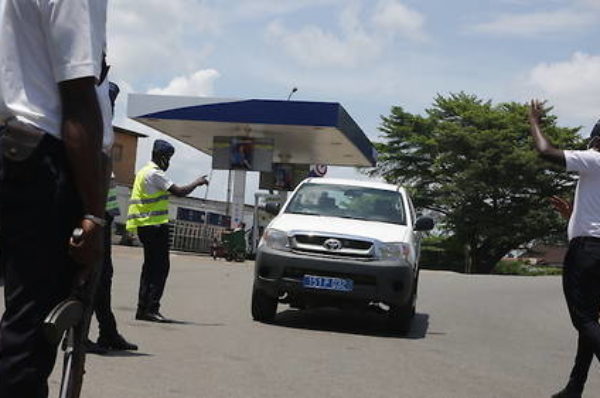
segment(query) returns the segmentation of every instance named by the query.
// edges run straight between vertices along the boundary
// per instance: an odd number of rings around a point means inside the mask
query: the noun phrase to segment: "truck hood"
[[[405,242],[409,241],[408,236],[409,230],[406,226],[381,222],[349,219],[325,216],[321,216],[290,214],[283,213],[279,215],[270,223],[269,228],[280,230],[288,233],[294,231],[312,232],[316,234],[329,234],[359,237],[377,240],[381,242]]]

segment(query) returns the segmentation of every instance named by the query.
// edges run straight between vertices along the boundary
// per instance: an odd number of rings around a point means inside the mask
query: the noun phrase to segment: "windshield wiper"
[[[313,212],[305,212],[295,211],[291,211],[286,213],[292,214],[307,215],[322,216],[322,214]]]
[[[347,219],[364,220],[368,221],[372,221],[371,219],[364,217],[346,216],[333,216],[335,217]]]

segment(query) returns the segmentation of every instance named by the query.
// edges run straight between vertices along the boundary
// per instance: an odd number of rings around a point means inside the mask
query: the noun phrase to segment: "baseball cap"
[[[175,151],[175,148],[170,143],[166,141],[161,139],[158,139],[154,141],[153,148],[153,152],[169,156],[173,155]]]
[[[590,138],[592,138],[600,136],[600,119],[595,125],[592,130],[590,134]]]
[[[114,110],[115,102],[119,94],[120,90],[119,86],[115,83],[113,82],[109,82],[109,96],[113,112],[114,114]]]

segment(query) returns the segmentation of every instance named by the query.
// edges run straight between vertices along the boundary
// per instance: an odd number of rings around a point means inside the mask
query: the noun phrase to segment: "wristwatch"
[[[103,218],[95,216],[91,214],[85,214],[82,219],[86,219],[91,221],[95,224],[101,227],[107,226],[106,225],[106,220]]]

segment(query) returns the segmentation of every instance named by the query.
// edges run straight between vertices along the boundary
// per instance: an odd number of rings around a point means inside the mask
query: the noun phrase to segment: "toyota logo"
[[[327,239],[323,244],[324,247],[329,250],[334,251],[339,250],[342,248],[342,244],[340,240],[331,238],[333,239]]]

